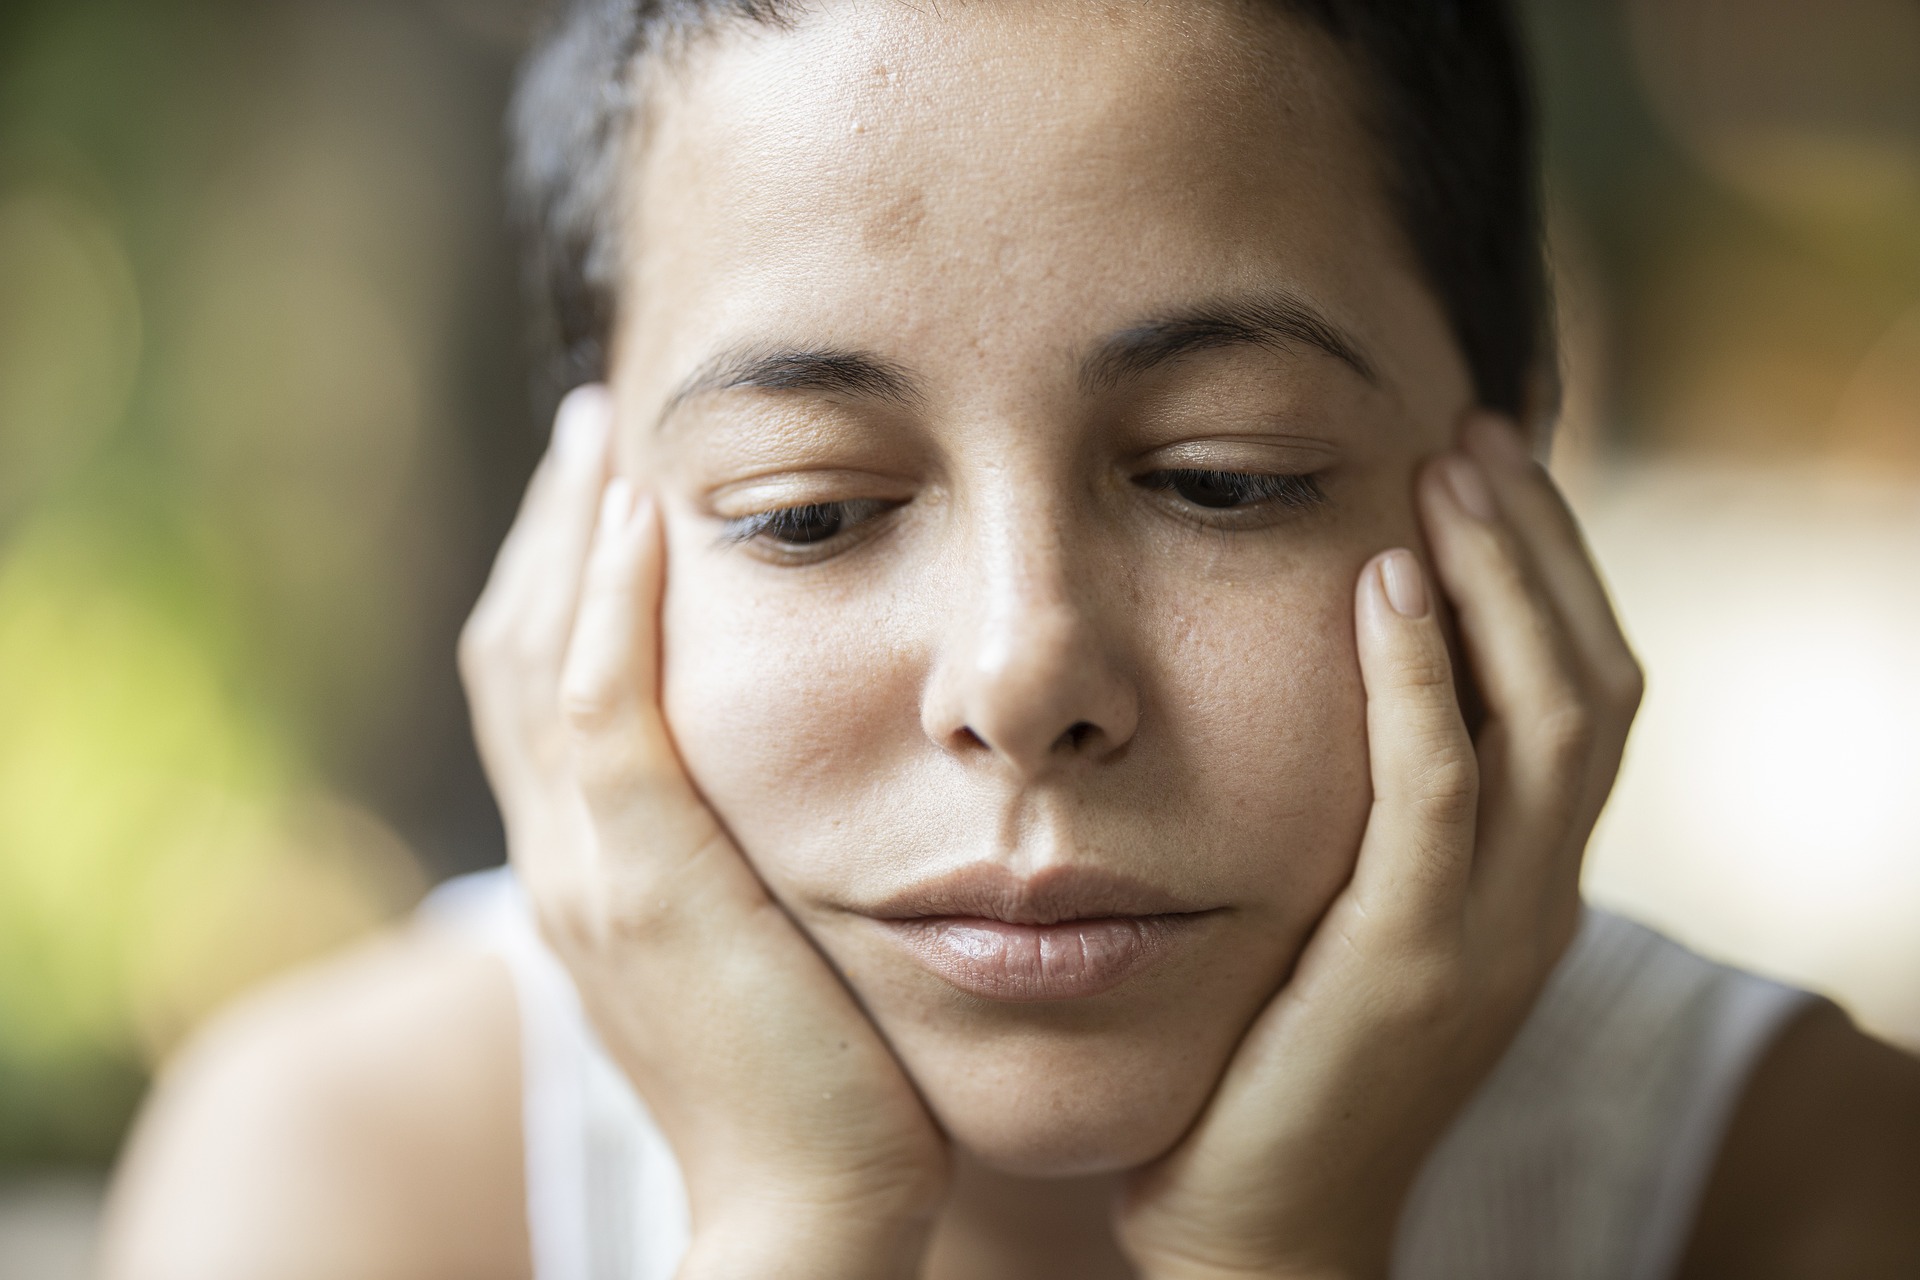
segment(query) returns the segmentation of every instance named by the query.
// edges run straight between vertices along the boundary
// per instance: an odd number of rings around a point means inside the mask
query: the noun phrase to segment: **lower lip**
[[[1064,921],[1048,925],[1012,924],[992,919],[949,917],[881,920],[932,971],[958,989],[984,999],[1015,1002],[1055,1001],[1087,998],[1111,990],[1162,958],[1200,917],[1196,915],[1159,915]]]

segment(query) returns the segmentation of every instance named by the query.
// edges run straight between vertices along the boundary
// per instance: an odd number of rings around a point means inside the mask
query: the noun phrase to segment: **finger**
[[[493,612],[511,620],[523,617],[542,580],[550,532],[557,512],[564,508],[582,473],[592,471],[605,455],[605,436],[610,422],[588,387],[569,394],[557,413],[549,446],[531,478],[512,525],[496,557],[475,613],[477,619]]]
[[[1475,414],[1461,434],[1467,452],[1481,465],[1497,502],[1539,570],[1540,577],[1568,625],[1573,640],[1602,692],[1629,711],[1638,704],[1642,686],[1641,672],[1575,517],[1547,472],[1529,454],[1516,427],[1497,415]]]
[[[1416,558],[1407,550],[1393,550],[1372,559],[1360,575],[1356,601],[1356,638],[1365,692],[1373,801],[1352,888],[1370,914],[1419,923],[1457,914],[1468,882],[1474,847],[1478,783],[1476,756],[1459,707],[1447,645],[1430,587]]]
[[[534,476],[480,598],[460,635],[459,662],[481,755],[509,824],[538,819],[552,757],[554,662],[531,656],[555,652],[566,634],[530,637],[538,603],[554,577],[577,578],[581,556],[555,528],[566,524],[570,506],[593,506],[591,495],[583,501],[577,495],[582,486],[597,483],[604,458],[609,415],[602,397],[584,389],[569,396],[557,415],[553,439]],[[541,625],[555,629],[549,610]],[[555,563],[558,558],[572,555],[574,563]]]
[[[554,686],[575,617],[587,557],[606,480],[613,413],[612,398],[604,386],[593,384],[574,389],[562,404],[556,418],[552,487],[543,497],[542,517],[530,542],[529,582],[522,614],[522,650],[536,667],[536,686],[544,698]]]
[[[1469,420],[1462,434],[1467,448],[1488,479],[1495,501],[1566,625],[1573,648],[1580,657],[1597,724],[1594,761],[1580,805],[1585,826],[1592,826],[1610,794],[1627,736],[1643,695],[1643,676],[1574,515],[1546,470],[1535,461],[1512,422],[1497,415],[1481,413]]]
[[[707,857],[724,837],[719,824],[684,772],[659,703],[659,615],[664,587],[664,556],[656,509],[650,497],[637,500],[628,482],[618,477],[607,485],[561,680],[558,700],[569,734],[572,769],[598,832],[603,872],[629,888],[676,876],[700,860],[719,868],[725,892],[743,891],[744,861],[727,849],[728,857]]]
[[[1479,741],[1483,780],[1480,871],[1522,881],[1530,878],[1504,864],[1525,859],[1546,875],[1570,841],[1594,766],[1595,717],[1576,653],[1555,605],[1502,520],[1479,466],[1454,454],[1437,460],[1421,474],[1420,504],[1437,573],[1455,606],[1463,645],[1489,716]]]

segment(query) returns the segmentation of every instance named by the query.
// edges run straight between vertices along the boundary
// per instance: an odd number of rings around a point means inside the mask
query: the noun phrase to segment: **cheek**
[[[1350,557],[1335,553],[1238,578],[1133,579],[1124,618],[1111,620],[1142,701],[1141,729],[1126,756],[1078,789],[1074,830],[1120,868],[1208,898],[1241,903],[1265,916],[1278,940],[1316,916],[1350,869],[1369,799],[1363,700],[1352,638]],[[911,591],[799,589],[734,554],[710,552],[694,535],[673,539],[664,621],[664,706],[690,776],[762,873],[790,906],[977,843],[1004,821],[1001,791],[929,743],[920,725],[922,691],[943,625],[936,606]]]
[[[905,741],[918,734],[916,677],[883,612],[857,601],[768,585],[761,568],[733,554],[709,552],[690,536],[672,540],[663,628],[663,704],[683,760],[695,784],[765,875],[780,880],[780,859],[797,856],[796,834],[838,829],[897,760]]]
[[[1243,899],[1264,904],[1291,922],[1316,915],[1349,872],[1370,804],[1364,697],[1354,648],[1350,577],[1343,563],[1300,567],[1278,579],[1186,595],[1158,643],[1162,689],[1158,695],[1168,752],[1188,779],[1184,806],[1197,830],[1196,847],[1209,850],[1224,874],[1246,887]]]

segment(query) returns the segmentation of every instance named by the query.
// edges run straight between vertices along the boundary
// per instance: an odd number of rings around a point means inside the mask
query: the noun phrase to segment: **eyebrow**
[[[1305,345],[1341,361],[1371,385],[1380,385],[1378,373],[1356,343],[1306,302],[1290,294],[1280,293],[1249,300],[1204,304],[1134,324],[1101,340],[1082,363],[1078,381],[1086,394],[1110,391],[1194,351],[1240,346],[1285,350]],[[760,345],[728,349],[703,364],[673,391],[655,419],[656,431],[688,400],[705,393],[743,389],[810,392],[912,407],[922,400],[912,374],[897,364],[868,351]]]
[[[705,363],[677,387],[655,419],[658,428],[688,399],[710,392],[743,389],[813,392],[859,399],[874,399],[909,407],[919,401],[919,393],[910,375],[898,365],[868,352],[827,349],[748,347],[726,351]]]
[[[1080,374],[1081,389],[1089,393],[1110,391],[1184,355],[1197,351],[1237,346],[1252,346],[1283,350],[1304,346],[1318,350],[1344,363],[1371,385],[1380,385],[1379,374],[1355,341],[1303,300],[1285,292],[1250,300],[1209,303],[1142,322],[1105,338],[1083,363]]]

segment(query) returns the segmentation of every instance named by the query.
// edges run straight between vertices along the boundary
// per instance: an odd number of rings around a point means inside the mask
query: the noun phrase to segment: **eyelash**
[[[1326,500],[1315,475],[1254,473],[1179,468],[1155,470],[1137,477],[1134,483],[1148,490],[1173,493],[1190,506],[1206,512],[1233,513],[1253,504],[1268,504],[1292,510],[1310,509]],[[856,529],[900,506],[897,502],[863,499],[798,505],[726,520],[722,540],[735,545],[764,541],[772,543],[780,552],[798,556],[817,551],[852,529]],[[1227,502],[1209,502],[1184,490],[1201,490],[1211,497],[1226,497]]]
[[[1326,500],[1316,475],[1251,473],[1185,468],[1153,470],[1137,478],[1135,483],[1149,490],[1174,493],[1190,506],[1211,512],[1233,512],[1255,503],[1268,504],[1294,510],[1309,509]],[[1184,490],[1212,490],[1211,496],[1225,496],[1228,502],[1208,502]]]
[[[897,507],[898,503],[866,499],[800,505],[727,520],[724,524],[724,540],[730,543],[738,544],[767,539],[781,546],[783,550],[801,551],[816,548],[836,538],[848,527],[861,525]]]

